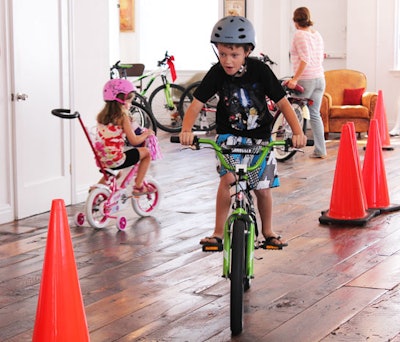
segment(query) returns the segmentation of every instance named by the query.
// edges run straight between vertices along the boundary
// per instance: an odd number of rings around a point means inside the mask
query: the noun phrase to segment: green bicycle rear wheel
[[[172,104],[170,106],[167,102],[166,93],[167,90],[166,85],[162,85],[155,89],[151,94],[149,100],[149,104],[157,125],[161,130],[171,133],[177,133],[181,131],[182,125],[182,119],[178,109],[180,100],[186,88],[176,84],[170,84],[170,95],[172,100]]]

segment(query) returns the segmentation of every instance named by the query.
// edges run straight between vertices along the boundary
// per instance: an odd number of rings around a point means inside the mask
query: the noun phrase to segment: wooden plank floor
[[[118,232],[114,225],[102,230],[94,230],[88,226],[80,228],[74,227],[72,216],[83,208],[82,204],[66,208],[70,218],[70,228],[91,341],[230,341],[229,314],[229,282],[221,277],[222,254],[202,253],[199,244],[200,238],[213,232],[214,204],[218,178],[214,170],[215,161],[211,150],[180,150],[180,146],[168,142],[169,134],[159,133],[165,159],[153,163],[150,173],[161,183],[164,195],[162,205],[155,217],[139,219],[131,208],[126,209],[128,227],[125,232]],[[308,158],[312,148],[279,166],[282,186],[274,190],[274,229],[289,240],[289,246],[281,251],[256,251],[255,274],[251,289],[245,295],[245,321],[242,335],[231,340],[241,341],[400,341],[400,212],[379,215],[362,227],[320,225],[318,219],[322,211],[329,209],[339,141],[337,135],[328,145],[328,160],[316,160]],[[37,216],[0,226],[0,341],[30,341],[34,324],[46,242],[49,212]],[[395,151],[383,151],[390,198],[393,203],[400,203],[400,138],[391,138]],[[364,155],[365,138],[358,145],[361,162]]]

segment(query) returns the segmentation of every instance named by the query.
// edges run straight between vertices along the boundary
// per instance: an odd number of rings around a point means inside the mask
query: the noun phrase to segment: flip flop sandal
[[[200,244],[202,245],[202,251],[205,252],[215,252],[222,251],[223,249],[223,243],[221,238],[214,236],[210,236],[212,237],[207,237],[204,239],[214,239],[217,241],[215,242],[201,242],[200,240]]]
[[[280,250],[284,247],[288,246],[288,243],[284,243],[279,240],[281,240],[281,236],[280,235],[275,237],[273,236],[269,236],[271,237],[266,238],[266,240],[262,242],[260,247],[263,249],[267,249]],[[280,243],[273,242],[275,241],[273,240],[278,240]]]

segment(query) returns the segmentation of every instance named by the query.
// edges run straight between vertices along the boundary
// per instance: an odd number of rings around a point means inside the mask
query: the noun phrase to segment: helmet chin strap
[[[240,69],[232,76],[236,77],[240,77],[247,71],[247,67],[246,62],[244,65],[241,65]]]

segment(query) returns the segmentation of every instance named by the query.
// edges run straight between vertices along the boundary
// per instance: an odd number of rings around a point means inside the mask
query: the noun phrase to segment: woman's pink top
[[[291,50],[291,61],[293,65],[294,74],[297,70],[302,59],[307,65],[300,77],[300,79],[312,79],[324,77],[323,61],[324,57],[324,43],[322,37],[319,32],[315,31],[311,32],[297,29],[294,34]]]

